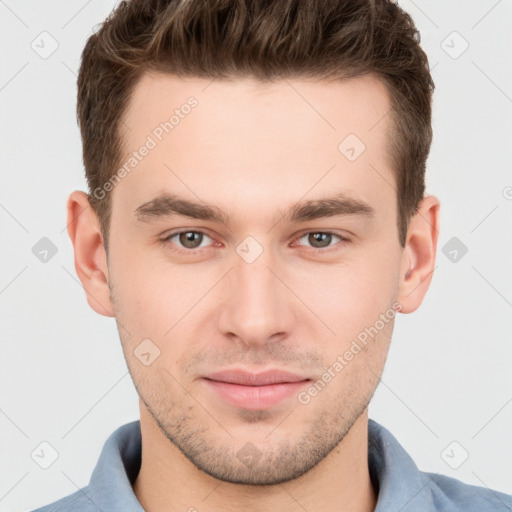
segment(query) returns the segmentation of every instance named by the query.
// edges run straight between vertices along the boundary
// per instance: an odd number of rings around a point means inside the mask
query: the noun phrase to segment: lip
[[[201,379],[216,397],[235,407],[254,410],[266,409],[274,406],[288,398],[297,394],[311,379],[281,370],[269,370],[258,374],[254,374],[241,370],[230,370],[211,374]]]
[[[249,386],[262,386],[281,383],[291,383],[303,381],[309,378],[302,376],[284,370],[272,369],[256,374],[251,373],[241,369],[234,369],[232,370],[227,370],[210,374],[204,377],[210,380]]]

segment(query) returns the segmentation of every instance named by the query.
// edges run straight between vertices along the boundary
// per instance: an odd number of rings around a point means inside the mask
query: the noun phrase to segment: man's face
[[[200,469],[221,480],[257,484],[277,483],[303,474],[332,451],[367,407],[381,375],[390,342],[403,257],[398,239],[395,179],[388,150],[389,99],[383,84],[372,76],[341,82],[285,80],[266,85],[248,80],[227,81],[178,78],[156,74],[144,76],[135,89],[124,119],[126,163],[135,150],[139,158],[113,190],[108,277],[125,358],[139,395],[163,433]],[[217,384],[205,378],[217,372],[235,369],[257,374],[267,370],[286,370],[303,382],[263,388]],[[224,212],[224,219],[197,218],[165,212],[169,202],[150,203],[165,194]],[[345,202],[315,217],[313,208],[299,210],[303,202],[342,198]],[[177,108],[172,128],[162,128]]]

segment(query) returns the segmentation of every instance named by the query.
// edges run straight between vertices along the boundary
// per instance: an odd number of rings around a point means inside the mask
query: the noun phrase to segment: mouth
[[[256,410],[268,409],[295,395],[313,379],[282,370],[269,370],[258,374],[254,374],[243,370],[229,370],[211,374],[201,379],[216,398],[232,406],[245,409]]]

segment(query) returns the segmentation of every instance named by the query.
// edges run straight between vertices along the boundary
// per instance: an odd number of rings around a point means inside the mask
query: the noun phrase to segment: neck
[[[364,411],[338,446],[308,472],[293,480],[278,485],[246,485],[229,483],[214,478],[195,467],[163,433],[145,408],[141,405],[142,462],[138,476],[133,486],[134,493],[146,512],[156,512],[162,510],[173,511],[240,511],[280,510],[287,511],[328,511],[350,510],[354,512],[371,512],[375,509],[377,497],[371,483],[368,466],[368,411]]]

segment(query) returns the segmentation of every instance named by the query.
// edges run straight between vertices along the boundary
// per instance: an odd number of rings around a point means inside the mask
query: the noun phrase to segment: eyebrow
[[[181,216],[208,221],[218,222],[228,225],[230,221],[230,214],[215,206],[191,201],[170,193],[163,193],[136,208],[134,215],[139,222],[149,223],[160,218],[165,218],[175,216]],[[340,215],[360,215],[368,217],[375,217],[375,211],[370,205],[360,200],[354,199],[341,193],[334,196],[304,201],[295,204],[287,211],[279,210],[280,217],[292,222],[302,222]]]

